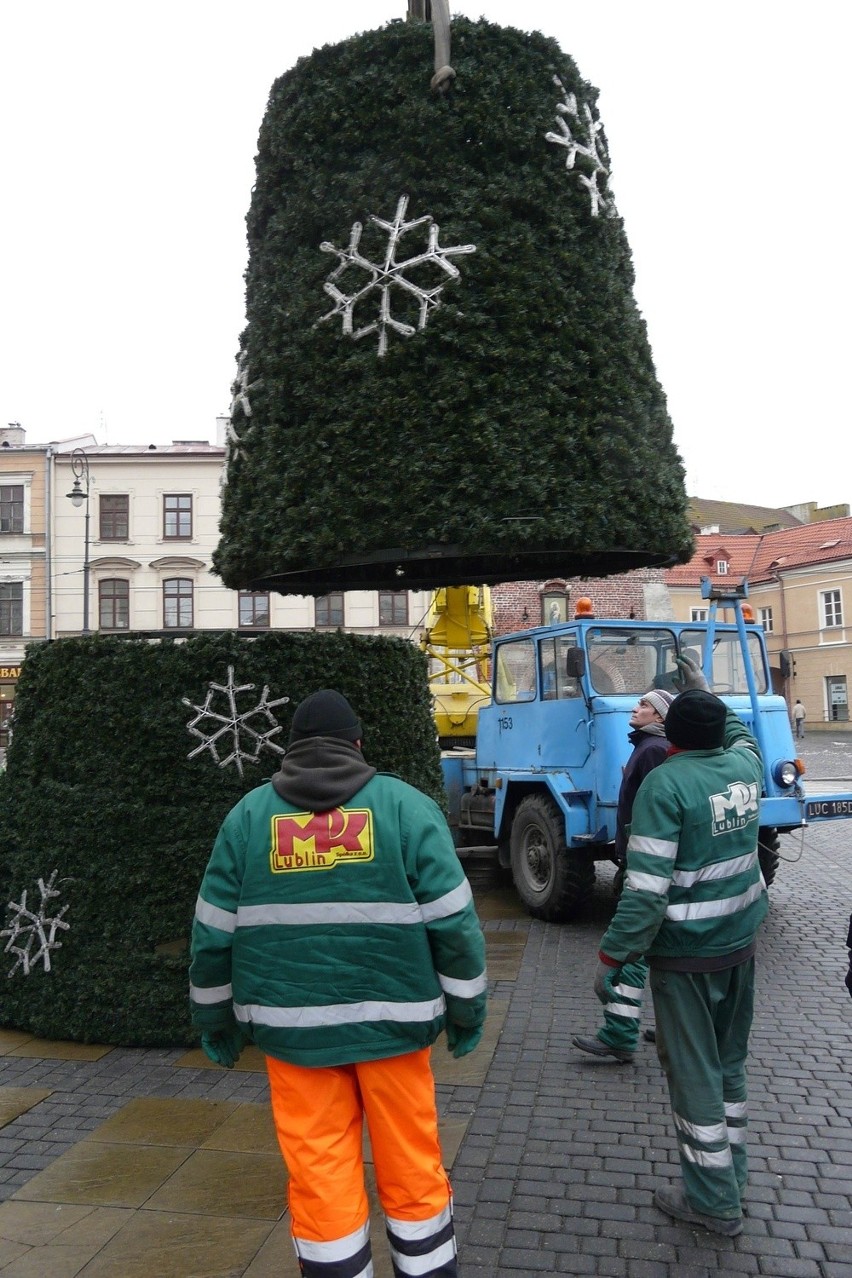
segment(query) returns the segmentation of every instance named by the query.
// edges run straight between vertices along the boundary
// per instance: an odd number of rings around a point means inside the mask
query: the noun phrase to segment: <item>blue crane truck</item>
[[[613,842],[622,769],[630,753],[629,718],[639,697],[654,687],[677,692],[675,658],[684,652],[699,661],[711,687],[746,723],[759,743],[764,763],[763,793],[760,802],[759,857],[766,884],[773,882],[779,862],[779,834],[799,831],[812,822],[852,816],[852,794],[804,794],[804,765],[797,759],[786,700],[773,692],[762,626],[747,623],[743,607],[748,588],[744,582],[723,593],[704,583],[703,594],[710,601],[706,622],[643,621],[595,618],[590,604],[571,621],[502,636],[493,643],[490,703],[479,709],[475,747],[444,750],[442,757],[450,820],[458,846],[494,845],[530,915],[550,921],[565,921],[582,912],[594,885],[596,861],[615,861]],[[734,621],[717,621],[718,606],[734,616]]]

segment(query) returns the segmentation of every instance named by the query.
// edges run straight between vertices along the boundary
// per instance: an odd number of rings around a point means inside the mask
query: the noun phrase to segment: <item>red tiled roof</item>
[[[696,548],[694,556],[688,563],[678,565],[665,571],[664,580],[668,586],[696,586],[702,576],[709,576],[715,580],[723,582],[727,580],[733,584],[748,575],[751,580],[751,571],[755,555],[762,538],[756,534],[738,535],[717,533],[697,535],[695,539]],[[722,577],[715,571],[718,560],[726,560],[729,564],[728,574]]]
[[[710,576],[716,584],[733,583],[746,576],[750,583],[771,580],[777,571],[784,572],[813,565],[852,559],[852,516],[809,524],[800,524],[760,535],[704,534],[696,536],[696,551],[690,562],[666,570],[664,577],[667,586],[695,587],[702,576]],[[720,576],[714,570],[719,559],[728,559],[729,574]]]

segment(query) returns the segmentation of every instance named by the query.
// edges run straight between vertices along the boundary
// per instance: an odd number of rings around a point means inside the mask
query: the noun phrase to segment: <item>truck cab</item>
[[[777,833],[794,830],[821,816],[818,797],[805,796],[801,778],[805,768],[796,757],[786,702],[772,691],[762,627],[746,623],[737,598],[724,600],[735,610],[735,622],[716,623],[715,605],[705,623],[595,619],[589,606],[572,621],[502,636],[493,646],[491,702],[479,710],[475,749],[445,751],[443,758],[451,822],[460,845],[494,844],[502,866],[511,869],[517,890],[532,915],[554,921],[567,920],[582,910],[594,884],[596,860],[613,860],[616,812],[623,767],[631,753],[629,718],[641,695],[655,688],[677,692],[675,657],[687,653],[701,665],[711,688],[741,717],[758,741],[765,764],[759,842],[760,863],[767,883],[774,879],[779,860]]]

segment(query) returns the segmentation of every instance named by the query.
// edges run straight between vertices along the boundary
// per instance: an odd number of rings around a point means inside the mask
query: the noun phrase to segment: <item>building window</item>
[[[24,533],[24,485],[1,485],[0,490],[0,532],[7,533]]]
[[[18,582],[0,583],[0,637],[23,636],[23,582]]]
[[[99,596],[99,626],[100,630],[117,631],[129,630],[129,581],[124,579],[107,579],[99,582],[98,586]]]
[[[708,618],[708,609],[703,607],[694,607],[690,609],[690,622],[706,622]]]
[[[164,503],[164,539],[177,540],[192,539],[192,496],[188,494],[166,494],[163,499]]]
[[[379,626],[404,626],[408,624],[408,595],[406,591],[379,591]]]
[[[724,559],[719,559],[716,564],[716,571],[717,575],[727,575],[729,570],[729,562]]]
[[[99,538],[103,541],[127,541],[129,537],[129,497],[125,495],[99,495]]]
[[[270,605],[268,592],[240,591],[238,604],[239,610],[239,628],[268,629],[270,625]]]
[[[766,633],[770,633],[774,631],[773,612],[772,607],[763,607],[759,609],[759,620]]]
[[[840,589],[821,592],[821,599],[823,622],[823,628],[841,627],[843,625],[841,595]]]
[[[343,592],[333,592],[327,595],[315,599],[315,626],[320,627],[342,627],[344,623],[344,597]]]
[[[193,627],[193,583],[191,579],[174,578],[163,581],[163,613],[165,629],[188,629]]]

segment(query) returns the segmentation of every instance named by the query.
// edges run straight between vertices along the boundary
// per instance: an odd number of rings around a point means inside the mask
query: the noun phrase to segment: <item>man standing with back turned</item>
[[[619,979],[622,966],[644,953],[648,958],[656,1021],[656,1044],[667,1078],[681,1162],[683,1188],[660,1187],[655,1194],[655,1205],[672,1217],[730,1237],[742,1232],[741,1195],[747,1183],[746,1128],[746,1061],[753,1010],[755,934],[767,911],[767,895],[758,863],[757,844],[762,767],[756,742],[736,715],[708,690],[703,674],[689,658],[678,658],[686,690],[676,697],[667,713],[665,727],[672,750],[669,758],[643,781],[635,801],[628,848],[625,886],[612,923],[602,939],[594,990],[604,1002]]]
[[[430,1048],[444,1027],[452,1054],[462,1056],[478,1044],[485,1016],[486,984],[483,937],[445,819],[434,802],[409,785],[368,765],[361,752],[362,726],[348,701],[337,691],[321,690],[304,699],[294,713],[288,751],[273,779],[244,796],[223,821],[200,889],[193,932],[190,979],[193,1021],[202,1031],[202,1047],[212,1059],[230,1068],[249,1038],[265,1053],[278,1138],[289,1173],[289,1200],[295,1249],[304,1278],[371,1278],[373,1272],[362,1151],[362,1127],[366,1117],[395,1276],[454,1278],[457,1274],[451,1191],[440,1150]]]

